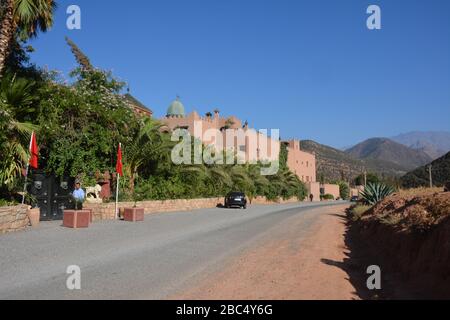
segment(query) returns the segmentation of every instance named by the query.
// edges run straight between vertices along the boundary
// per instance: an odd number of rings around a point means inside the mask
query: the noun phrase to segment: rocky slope
[[[389,163],[393,163],[403,169],[409,171],[419,167],[432,161],[432,158],[424,152],[420,150],[415,150],[398,143],[386,138],[372,138],[361,143],[347,150],[346,153],[358,159],[371,161],[375,160]]]
[[[432,159],[436,159],[441,157],[450,151],[450,132],[411,132],[392,137],[391,139],[406,146],[417,150],[421,150],[428,154]]]
[[[372,172],[382,175],[397,176],[401,176],[407,172],[403,167],[396,164],[381,160],[373,159],[364,159],[366,160],[357,159],[343,151],[309,140],[301,141],[301,147],[304,151],[316,154],[317,162],[317,179],[320,180],[322,176],[324,180],[329,182],[344,178],[346,180],[351,180],[361,174],[365,171]]]
[[[450,152],[444,156],[436,160],[431,163],[432,167],[432,172],[433,184],[440,187],[445,185],[445,183],[450,182]],[[429,179],[428,164],[408,173],[401,178],[402,185],[406,188],[411,188],[425,186],[429,186]]]
[[[359,221],[351,223],[350,231],[354,242],[361,246],[360,251],[367,255],[367,260],[377,264],[383,272],[384,286],[383,298],[394,299],[450,299],[450,192],[421,191],[395,194],[387,198],[365,213]]]

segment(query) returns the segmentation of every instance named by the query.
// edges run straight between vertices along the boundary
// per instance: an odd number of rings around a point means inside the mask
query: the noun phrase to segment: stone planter
[[[28,209],[27,214],[30,221],[31,226],[34,227],[38,227],[40,223],[40,208],[35,208],[33,209]]]
[[[90,210],[77,210],[79,211],[71,210],[65,210],[64,212],[63,225],[64,227],[77,229],[78,228],[88,228],[91,220],[92,215]]]
[[[123,218],[124,216],[124,221],[133,222],[145,221],[144,220],[144,208],[125,208],[124,211]]]

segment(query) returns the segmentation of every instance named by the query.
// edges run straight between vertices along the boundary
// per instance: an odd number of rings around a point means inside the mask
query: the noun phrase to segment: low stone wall
[[[137,202],[136,206],[145,210],[145,214],[172,212],[185,211],[200,209],[214,208],[223,203],[224,198],[209,198],[205,199],[189,199],[157,201],[145,201]],[[85,209],[91,209],[93,213],[93,221],[110,220],[115,220],[115,203],[91,204],[86,203],[83,207]],[[257,204],[262,205],[278,203],[282,204],[285,203],[294,203],[299,201],[297,199],[285,200],[281,200],[277,202],[271,202],[261,196],[252,200],[252,204]],[[132,207],[134,206],[134,202],[119,202],[119,208]]]
[[[254,199],[253,199],[251,203],[251,204],[256,205],[261,205],[280,204],[284,204],[295,203],[299,202],[297,198],[294,198],[286,200],[280,199],[277,201],[269,201],[264,197],[258,197]],[[223,199],[222,200],[223,202]]]
[[[0,207],[0,234],[8,233],[11,232],[24,230],[29,224],[29,219],[27,213],[29,207],[20,205],[18,206],[4,207]]]

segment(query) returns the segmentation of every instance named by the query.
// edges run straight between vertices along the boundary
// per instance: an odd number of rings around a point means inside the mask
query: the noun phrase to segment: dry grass
[[[445,190],[442,188],[414,188],[412,189],[401,189],[395,194],[397,195],[405,197],[416,196],[423,196],[430,195],[443,192]]]
[[[361,204],[357,204],[357,205],[351,207],[350,210],[350,217],[353,221],[357,221],[361,219],[364,214],[369,211],[372,207],[372,206],[365,205]]]
[[[402,230],[415,230],[426,231],[439,224],[450,216],[450,192],[445,193],[441,188],[424,189],[416,189],[404,190],[394,194],[376,205],[362,216],[362,219],[373,220],[386,224],[394,226]]]

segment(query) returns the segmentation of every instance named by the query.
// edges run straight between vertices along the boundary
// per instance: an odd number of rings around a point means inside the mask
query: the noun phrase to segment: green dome
[[[167,112],[167,116],[170,117],[184,117],[185,115],[185,109],[183,105],[180,101],[178,97],[169,107]]]

